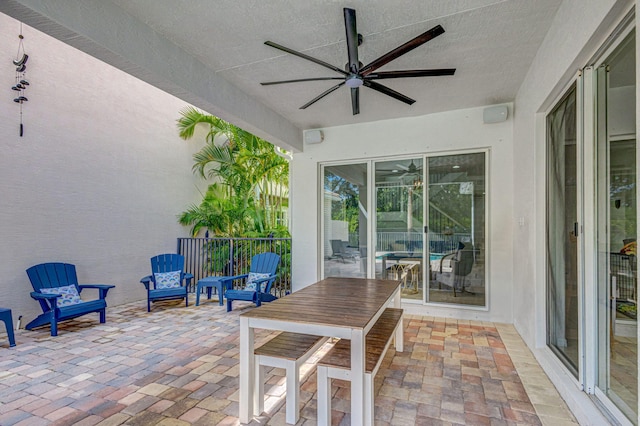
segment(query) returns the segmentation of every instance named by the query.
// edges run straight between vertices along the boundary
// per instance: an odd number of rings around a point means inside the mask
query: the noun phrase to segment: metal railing
[[[418,232],[377,232],[377,251],[412,251],[423,252],[423,234]],[[428,238],[429,240],[429,251],[435,253],[448,253],[456,250],[460,242],[466,242],[471,240],[471,235],[466,233],[460,233],[450,234],[429,232]]]
[[[210,276],[228,276],[245,274],[249,272],[251,258],[256,254],[267,252],[272,252],[279,255],[281,259],[277,272],[278,276],[272,287],[272,293],[280,297],[291,291],[291,238],[177,238],[177,253],[185,256],[185,272],[195,275],[189,291],[193,292],[199,279]],[[240,284],[234,282],[234,286]]]

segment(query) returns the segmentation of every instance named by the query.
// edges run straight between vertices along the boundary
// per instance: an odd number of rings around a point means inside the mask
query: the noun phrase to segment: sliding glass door
[[[638,414],[637,297],[637,168],[635,114],[636,93],[635,76],[635,31],[631,31],[596,70],[597,100],[597,239],[598,255],[597,259],[598,279],[597,283],[598,305],[598,365],[597,386],[627,417],[635,421]]]
[[[578,377],[579,348],[578,321],[578,249],[579,225],[577,219],[577,189],[578,181],[577,174],[576,89],[573,85],[546,118],[547,132],[547,223],[546,246],[547,270],[547,344],[565,364],[574,376]]]
[[[398,279],[402,281],[402,296],[405,301],[420,303],[440,303],[486,307],[485,262],[486,208],[486,152],[420,157],[375,162],[375,203],[376,219],[374,225],[376,264],[375,276],[379,278]]]
[[[475,307],[486,307],[487,294],[486,277],[486,225],[487,181],[486,176],[488,151],[460,154],[405,157],[394,159],[364,161],[347,164],[323,165],[322,170],[323,193],[322,198],[322,276],[361,277],[398,280],[402,282],[402,297],[405,302],[422,304],[427,303],[450,304]],[[375,212],[374,220],[369,223],[368,204]],[[373,191],[367,190],[373,181]]]
[[[323,276],[358,277],[367,278],[367,209],[367,162],[351,164],[326,166],[323,169],[323,223],[322,227],[323,235]]]
[[[485,306],[486,302],[485,268],[486,226],[486,152],[429,157],[427,174],[428,190],[428,226],[429,274],[427,298],[428,302],[478,306]]]
[[[376,278],[397,279],[402,281],[402,297],[407,300],[422,302],[424,298],[423,277],[424,200],[424,159],[421,157],[415,158],[375,162],[375,200],[376,218],[375,225],[376,255]]]
[[[547,345],[566,366],[586,392],[593,395],[617,420],[638,424],[637,230],[638,188],[636,128],[636,57],[634,17],[630,14],[616,31],[617,39],[612,37],[600,57],[584,69],[575,82],[555,104],[546,116],[546,295]]]

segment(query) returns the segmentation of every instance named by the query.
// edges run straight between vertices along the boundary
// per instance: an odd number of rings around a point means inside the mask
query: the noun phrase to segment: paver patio
[[[19,330],[16,336],[18,345],[10,349],[5,338],[0,347],[0,425],[63,425],[238,425],[239,325],[238,315],[254,305],[239,303],[229,314],[213,300],[186,308],[179,302],[157,303],[149,314],[144,301],[108,308],[106,324],[99,324],[97,314],[60,324],[59,337],[50,337],[48,327],[33,331]],[[575,424],[575,420],[514,329],[509,325],[406,315],[404,324],[405,344],[402,354],[390,349],[376,378],[376,425],[450,425]],[[267,376],[265,414],[251,424],[284,425],[284,370],[274,369]],[[312,363],[318,362],[319,353],[303,366],[301,425],[316,425],[316,378]],[[333,380],[333,425],[350,425],[349,383]],[[257,331],[257,346],[272,336],[269,331]]]

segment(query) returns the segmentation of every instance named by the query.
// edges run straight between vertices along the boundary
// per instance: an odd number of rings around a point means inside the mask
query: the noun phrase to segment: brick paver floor
[[[0,426],[66,425],[238,425],[239,325],[238,315],[252,306],[238,302],[230,314],[213,300],[186,308],[179,302],[157,303],[149,314],[144,301],[108,308],[106,324],[99,324],[97,314],[62,323],[57,337],[50,337],[48,327],[35,331],[18,330],[16,347],[10,349],[5,339],[0,341]],[[478,322],[406,315],[404,324],[405,342],[404,352],[398,354],[391,347],[376,378],[375,425],[454,425],[569,424],[574,422],[558,396],[560,417],[550,418],[537,412],[500,335],[507,333],[511,346],[517,346],[519,360],[526,348],[511,326]],[[253,424],[284,425],[284,371],[273,368],[267,375],[265,413],[254,420]],[[301,425],[316,425],[316,378],[313,364],[319,358],[317,354],[303,368]],[[350,425],[349,383],[333,380],[332,425]],[[256,331],[257,345],[274,335],[266,331]]]

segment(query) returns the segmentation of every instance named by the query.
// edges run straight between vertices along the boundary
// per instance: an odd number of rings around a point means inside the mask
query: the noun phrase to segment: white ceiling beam
[[[298,152],[302,151],[302,131],[286,119],[225,80],[190,54],[157,33],[142,22],[129,15],[110,1],[98,0],[57,0],[53,2],[45,0],[2,0],[0,4],[0,11],[32,27],[130,74],[205,111],[228,121],[287,150]]]

